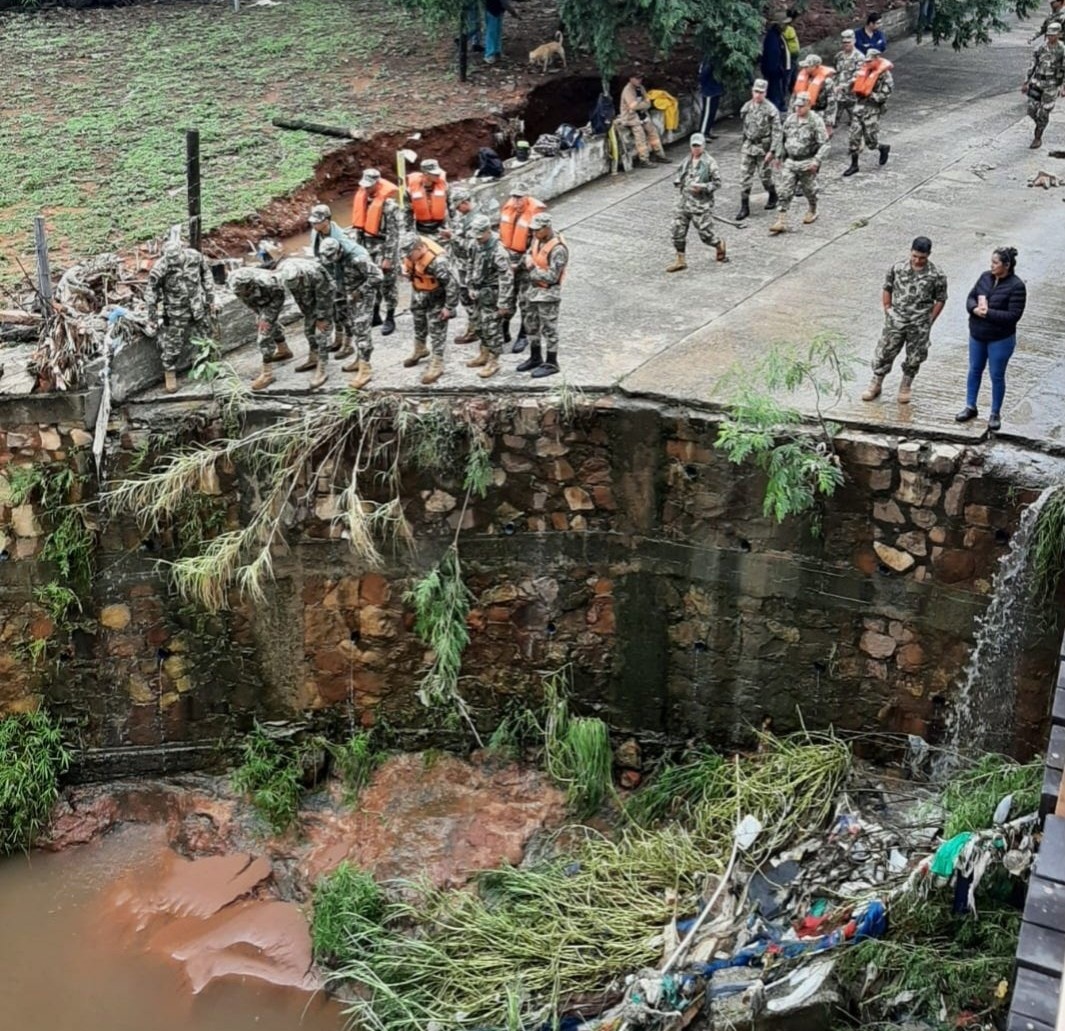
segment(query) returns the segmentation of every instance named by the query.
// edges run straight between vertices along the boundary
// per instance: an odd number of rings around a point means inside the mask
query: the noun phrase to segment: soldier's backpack
[[[563,123],[555,131],[560,143],[560,149],[564,151],[579,149],[583,144],[583,138],[579,130],[568,123]]]
[[[558,136],[554,134],[541,134],[537,139],[532,148],[536,153],[546,157],[553,157],[559,155],[561,148],[561,142]]]
[[[589,123],[594,134],[601,135],[606,133],[616,116],[616,110],[612,98],[607,94],[601,94],[598,99],[589,117]]]
[[[505,171],[503,163],[496,151],[490,148],[483,147],[478,150],[478,167],[474,177],[481,178],[492,178],[497,179],[502,177]]]

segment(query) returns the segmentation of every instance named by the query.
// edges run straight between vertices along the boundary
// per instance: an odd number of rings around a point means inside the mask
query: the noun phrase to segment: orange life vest
[[[836,73],[830,66],[819,65],[812,68],[800,68],[793,91],[794,95],[800,92],[808,92],[811,110],[816,108],[818,98],[827,80]]]
[[[383,207],[386,201],[398,193],[398,186],[381,178],[376,186],[374,197],[369,199],[367,188],[358,188],[353,201],[352,218],[352,228],[361,230],[367,235],[376,237],[381,235],[381,224]]]
[[[546,270],[550,268],[549,257],[555,246],[559,244],[566,244],[560,234],[556,234],[544,242],[534,238],[531,247],[531,258],[533,265],[541,269]],[[558,281],[559,285],[564,281],[566,273],[565,267]]]
[[[546,204],[530,196],[520,197],[510,197],[500,209],[499,237],[505,247],[514,253],[523,254],[527,251],[531,237],[530,219],[538,212],[545,210]]]
[[[431,263],[443,252],[442,246],[435,241],[424,237],[418,237],[426,250],[413,262],[409,256],[403,259],[403,272],[411,279],[412,287],[416,290],[424,292],[432,292],[438,288],[439,282],[434,276],[428,275],[426,271]]]
[[[867,61],[862,64],[857,71],[852,86],[854,94],[858,97],[870,97],[881,74],[893,68],[893,64],[880,56],[871,62]]]
[[[409,174],[407,181],[407,190],[413,215],[416,222],[424,223],[443,222],[447,217],[447,188],[446,176],[436,178],[428,192],[426,177],[422,172]]]

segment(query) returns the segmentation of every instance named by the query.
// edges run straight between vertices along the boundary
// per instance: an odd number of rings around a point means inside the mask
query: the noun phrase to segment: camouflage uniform
[[[832,87],[834,104],[831,120],[832,127],[838,127],[843,120],[844,113],[848,125],[853,125],[856,98],[851,89],[858,69],[863,62],[863,55],[856,47],[849,53],[842,50],[835,56],[835,67],[837,71]]]
[[[384,277],[382,270],[374,263],[366,249],[357,243],[355,254],[342,250],[339,259],[330,262],[320,255],[319,260],[327,270],[334,284],[334,312],[337,325],[343,327],[357,348],[359,359],[370,361],[373,348],[371,336],[372,317],[376,296]]]
[[[849,131],[848,147],[851,154],[856,156],[861,150],[863,139],[867,150],[876,150],[879,146],[879,124],[887,99],[893,90],[893,79],[890,70],[884,70],[877,79],[870,96],[856,99]]]
[[[1055,23],[1061,24],[1065,16],[1060,7],[1055,11],[1052,6],[1051,13],[1045,17],[1039,29],[1028,42],[1030,43],[1037,39],[1046,37],[1049,26]]]
[[[471,260],[478,243],[471,231],[471,222],[481,212],[475,202],[471,202],[470,210],[464,213],[457,210],[452,214],[451,233],[449,248],[452,260],[452,267],[459,282],[461,302],[467,312],[468,332],[478,335],[480,331],[478,307],[469,295],[468,284]]]
[[[679,187],[679,193],[674,209],[671,231],[674,246],[678,254],[684,254],[686,247],[686,239],[690,225],[694,223],[702,243],[715,248],[721,242],[715,231],[713,219],[714,201],[714,191],[721,186],[721,177],[716,161],[704,151],[696,160],[689,154],[682,163],[673,181],[675,186]]]
[[[482,345],[491,353],[498,356],[502,350],[502,327],[499,309],[509,310],[512,299],[514,276],[509,254],[494,231],[485,244],[475,241],[468,269],[468,287],[469,295],[476,305]]]
[[[742,130],[740,192],[750,193],[756,174],[760,176],[761,182],[767,191],[773,188],[772,170],[765,160],[766,155],[776,152],[779,148],[781,129],[780,111],[769,101],[764,99],[759,105],[749,100],[743,106],[740,113]]]
[[[1048,41],[1035,49],[1026,77],[1027,93],[1027,115],[1034,121],[1036,138],[1041,137],[1048,123],[1057,98],[1065,79],[1065,43],[1058,42],[1052,46]]]
[[[891,294],[891,304],[885,314],[885,325],[876,349],[872,367],[875,376],[882,377],[890,372],[896,357],[905,348],[902,370],[904,375],[913,377],[927,356],[929,350],[932,309],[936,303],[945,302],[947,298],[947,281],[945,276],[930,260],[922,270],[913,268],[908,258],[891,266],[886,274],[883,290]]]
[[[304,328],[310,351],[323,363],[327,362],[333,316],[335,284],[327,269],[316,260],[309,258],[287,258],[279,266],[280,276],[291,293],[303,316]],[[326,329],[318,331],[317,322],[327,323]]]
[[[382,274],[377,295],[387,311],[394,311],[398,305],[398,290],[397,279],[399,263],[400,210],[394,198],[389,198],[382,204],[380,228],[384,231],[381,235],[373,236],[359,230],[353,230],[357,235],[358,242],[367,250],[374,264],[380,268],[383,261],[388,261],[392,264],[388,270],[381,269]]]
[[[818,170],[812,170],[808,167],[811,163],[822,164],[829,151],[829,140],[824,121],[815,112],[810,112],[802,120],[794,113],[788,116],[783,125],[781,146],[777,154],[783,163],[780,175],[779,211],[786,215],[797,188],[801,188],[812,208],[816,207]]]
[[[416,345],[428,341],[433,355],[443,357],[449,320],[440,318],[440,313],[445,307],[452,312],[456,312],[460,299],[459,282],[446,251],[436,257],[427,267],[426,274],[437,280],[437,288],[431,291],[412,289],[411,302],[411,311],[414,325]]]
[[[569,259],[568,247],[560,234],[555,233],[551,238],[558,241],[549,254],[547,270],[535,266],[532,259],[532,248],[526,256],[525,262],[530,282],[527,298],[526,330],[532,352],[537,353],[543,345],[548,355],[557,355],[559,342],[558,323],[561,299],[561,284]],[[532,247],[538,246],[535,240]]]
[[[265,359],[271,358],[277,347],[285,344],[285,337],[279,322],[285,299],[285,288],[275,271],[259,268],[242,268],[230,275],[229,284],[235,296],[253,311],[257,320],[257,343]]]
[[[210,338],[212,334],[209,319],[214,302],[214,284],[207,262],[199,251],[179,245],[167,244],[150,272],[144,296],[149,320],[156,323],[158,310],[161,304],[161,324],[158,331],[163,370],[174,371],[194,338]]]

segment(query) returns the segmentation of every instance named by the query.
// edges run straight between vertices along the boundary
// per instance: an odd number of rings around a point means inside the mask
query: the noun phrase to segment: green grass
[[[343,862],[334,871],[320,879],[314,886],[311,932],[314,954],[317,961],[335,966],[353,961],[371,949],[382,936],[381,922],[385,911],[385,898],[371,874]]]
[[[72,756],[63,744],[61,732],[46,711],[0,717],[0,855],[22,849],[28,849],[45,825],[58,795],[58,776],[68,768]]]
[[[269,199],[287,193],[311,177],[316,160],[336,141],[272,128],[270,118],[283,111],[352,126],[366,119],[353,102],[349,79],[377,75],[369,59],[382,57],[404,40],[397,28],[408,23],[402,13],[353,0],[288,0],[277,7],[248,9],[235,16],[229,4],[194,4],[91,12],[54,11],[0,14],[0,36],[13,59],[5,63],[4,94],[0,99],[0,284],[19,275],[14,255],[32,252],[32,215],[44,211],[50,225],[50,244],[61,254],[82,255],[131,245],[160,235],[184,214],[185,128],[200,129],[204,218],[207,228],[253,213]]]
[[[233,773],[234,788],[248,795],[252,804],[274,832],[283,833],[297,820],[301,791],[301,773],[300,754],[298,748],[290,743],[283,743],[268,735],[258,725],[242,744],[242,763]]]

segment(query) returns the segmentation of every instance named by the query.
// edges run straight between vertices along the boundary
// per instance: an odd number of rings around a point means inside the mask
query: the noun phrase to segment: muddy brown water
[[[226,856],[206,865],[183,860],[168,849],[162,828],[129,825],[89,844],[54,853],[37,852],[0,861],[0,996],[3,1000],[0,1028],[23,1031],[266,1031],[337,1031],[345,1025],[340,1007],[321,992],[305,990],[315,982],[309,972],[305,925],[299,910],[275,899],[253,897],[264,875],[263,860]],[[253,896],[232,901],[221,887],[227,883],[234,898],[252,890]]]

